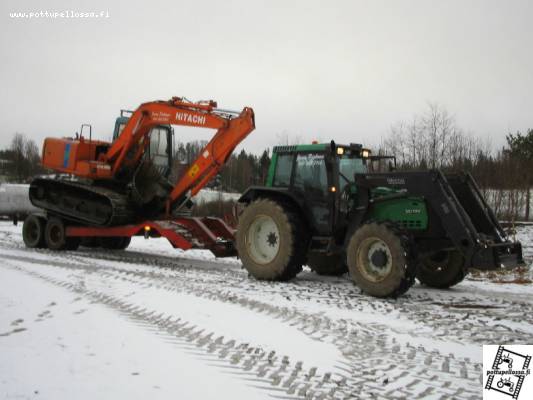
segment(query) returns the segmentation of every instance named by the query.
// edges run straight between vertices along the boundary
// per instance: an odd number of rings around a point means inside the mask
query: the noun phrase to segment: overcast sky
[[[250,149],[272,146],[283,132],[306,140],[335,138],[338,142],[377,143],[393,124],[423,111],[428,101],[439,102],[453,114],[462,128],[481,136],[490,136],[495,145],[503,144],[506,132],[533,128],[533,1],[316,1],[192,0],[128,1],[1,1],[0,8],[0,147],[8,146],[13,132],[22,132],[40,142],[47,136],[72,135],[82,123],[92,123],[96,137],[109,138],[120,108],[134,108],[142,102],[184,95],[192,100],[215,99],[221,107],[236,109],[249,105],[255,109],[257,128],[244,143]],[[41,11],[105,11],[109,18],[87,19],[12,19],[9,12],[34,12]],[[210,139],[210,132],[188,130],[180,138]]]

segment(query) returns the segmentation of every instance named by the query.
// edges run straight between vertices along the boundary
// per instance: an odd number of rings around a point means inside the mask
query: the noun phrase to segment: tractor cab
[[[150,141],[150,145],[145,156],[147,160],[151,161],[152,166],[157,170],[160,175],[166,178],[170,175],[172,165],[173,147],[173,128],[169,125],[159,125],[153,128],[152,128],[148,137]],[[120,136],[131,115],[132,111],[126,110],[121,110],[120,116],[116,118],[113,134],[113,142]]]
[[[357,188],[355,178],[357,174],[364,174],[376,170],[383,159],[389,161],[394,157],[382,156],[372,156],[370,151],[359,144],[339,145],[332,141],[328,143],[318,143],[290,146],[274,146],[272,160],[268,176],[266,186],[275,189],[285,190],[300,203],[305,204],[303,208],[309,212],[309,221],[313,221],[313,228],[319,235],[330,235],[339,229],[343,229],[349,213],[356,206]]]

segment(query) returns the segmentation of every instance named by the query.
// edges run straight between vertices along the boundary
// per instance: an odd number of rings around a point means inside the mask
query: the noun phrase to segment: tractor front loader
[[[494,269],[523,263],[520,243],[510,241],[482,196],[473,178],[468,174],[444,175],[440,170],[377,173],[368,171],[372,163],[388,157],[374,157],[359,144],[339,145],[332,143],[275,147],[266,185],[250,187],[239,200],[239,221],[236,239],[236,247],[245,268],[257,279],[272,280],[287,280],[293,278],[306,264],[319,274],[339,275],[349,271],[353,281],[365,292],[376,297],[395,297],[407,291],[416,279],[430,287],[448,288],[462,281],[470,268]]]

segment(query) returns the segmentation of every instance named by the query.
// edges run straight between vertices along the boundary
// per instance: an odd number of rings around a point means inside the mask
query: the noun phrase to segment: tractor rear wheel
[[[457,251],[440,251],[430,256],[426,257],[420,259],[417,272],[417,278],[421,283],[434,288],[449,288],[461,282],[466,275],[464,265],[465,261],[463,255]]]
[[[411,239],[395,225],[390,223],[367,223],[356,230],[349,240],[347,248],[347,262],[351,277],[354,281],[365,293],[377,297],[396,297],[406,292],[414,282],[416,271],[416,266],[413,255]]]
[[[315,272],[320,275],[324,275],[337,276],[341,275],[347,272],[348,268],[341,254],[335,254],[329,255],[313,252],[308,254],[307,265]]]
[[[239,256],[244,266],[252,276],[259,280],[284,281],[291,279],[297,275],[302,269],[307,248],[307,234],[303,227],[303,223],[298,214],[285,204],[268,199],[259,199],[247,206],[239,218],[236,240],[236,245]]]
[[[56,217],[52,217],[46,222],[45,233],[45,239],[46,245],[49,249],[54,250],[63,250],[67,249],[67,242],[65,226],[62,220]]]
[[[23,240],[27,248],[41,248],[45,247],[44,233],[45,231],[45,219],[41,217],[34,214],[30,214],[24,221],[22,231]]]

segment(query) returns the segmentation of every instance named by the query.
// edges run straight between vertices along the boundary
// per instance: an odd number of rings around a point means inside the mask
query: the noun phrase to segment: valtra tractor
[[[521,243],[510,241],[473,179],[468,173],[445,174],[438,170],[403,172],[393,171],[393,157],[374,156],[360,144],[340,145],[332,143],[274,147],[266,186],[251,186],[238,201],[239,220],[235,244],[244,267],[258,280],[288,280],[296,276],[305,264],[320,274],[340,275],[348,270],[354,282],[366,293],[380,297],[395,297],[407,291],[416,279],[430,287],[447,288],[461,282],[470,268],[491,269],[523,264]],[[372,166],[378,162],[391,164],[388,172],[372,172]]]

